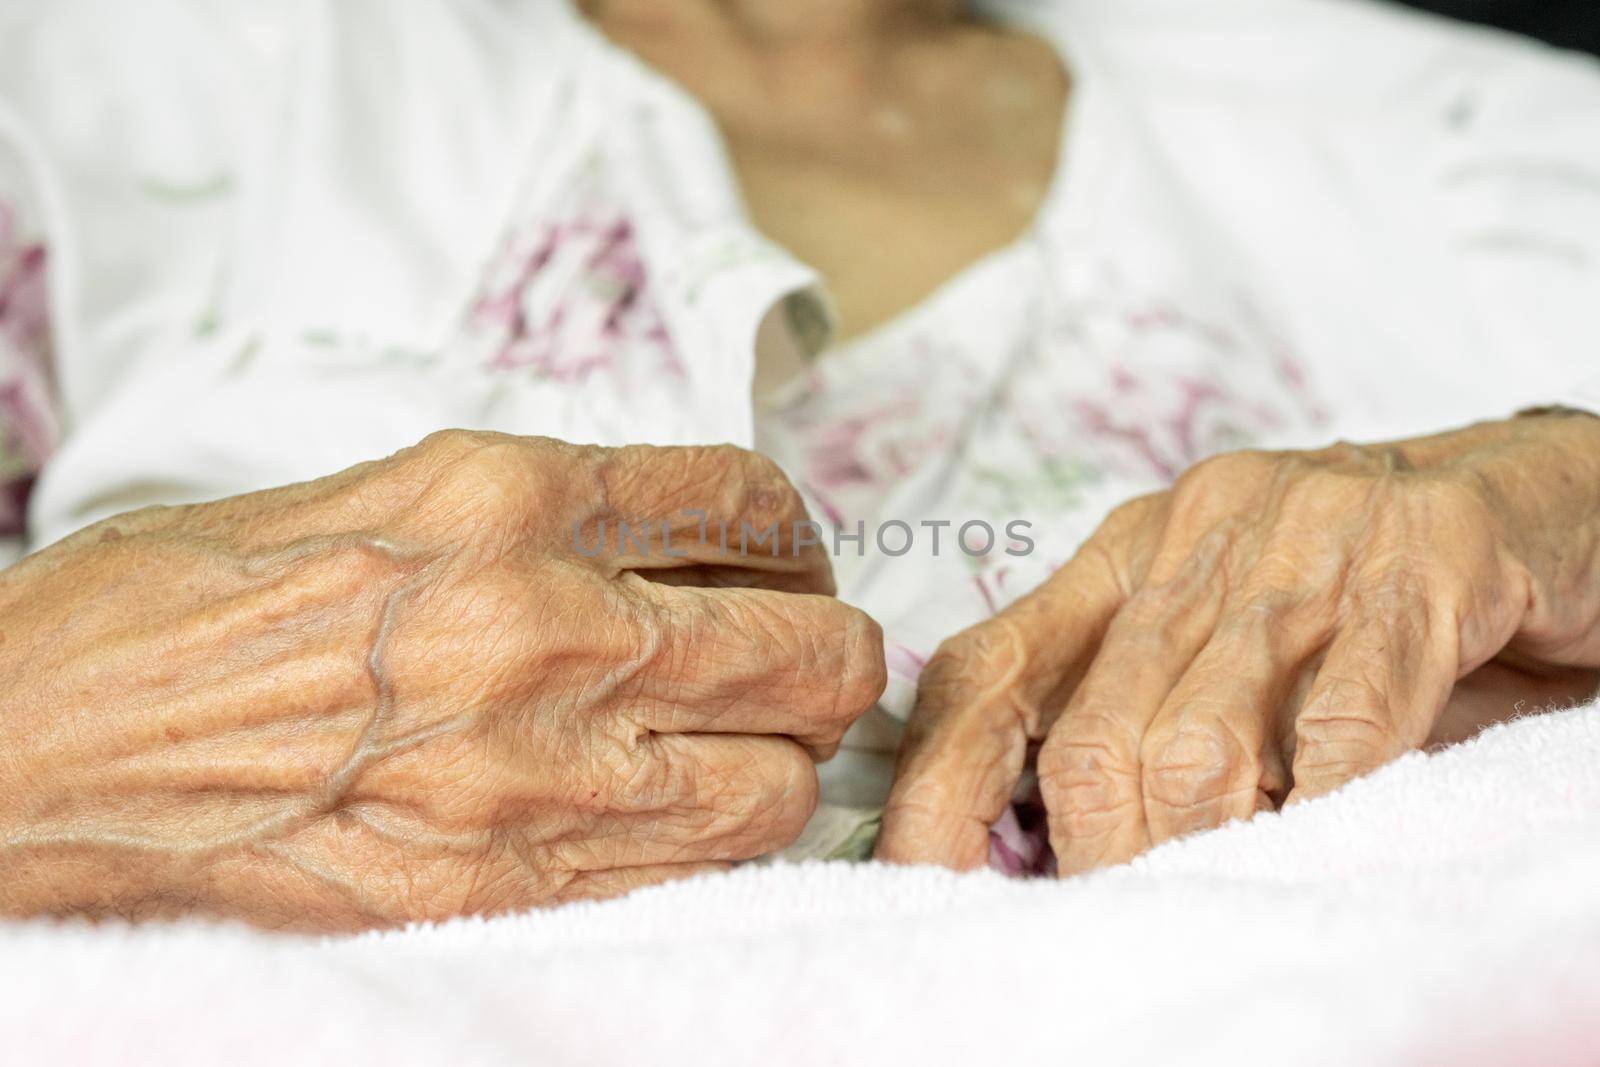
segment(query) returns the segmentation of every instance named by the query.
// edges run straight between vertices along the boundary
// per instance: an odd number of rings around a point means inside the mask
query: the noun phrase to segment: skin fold
[[[535,439],[448,431],[398,455],[314,482],[193,507],[150,509],[97,524],[0,574],[0,916],[71,914],[146,917],[198,912],[276,927],[345,930],[608,895],[780,849],[797,837],[817,799],[813,759],[830,754],[846,726],[876,700],[885,684],[880,632],[871,619],[835,600],[826,557],[786,539],[804,506],[772,463],[732,447],[597,449]],[[683,509],[786,531],[780,554],[724,552],[714,535],[703,543]],[[620,554],[614,535],[592,556],[600,521],[673,519],[672,553]]]
[[[1600,680],[1600,418],[1546,413],[1388,445],[1339,445],[1312,452],[1240,452],[1203,461],[1165,491],[1119,507],[1067,565],[1011,608],[945,642],[923,674],[877,851],[881,859],[975,867],[988,859],[988,826],[1002,814],[1022,773],[1030,742],[1039,742],[1037,773],[1059,871],[1066,875],[1126,860],[1152,845],[1331,790],[1418,745],[1464,738],[1491,721],[1593,696]]]

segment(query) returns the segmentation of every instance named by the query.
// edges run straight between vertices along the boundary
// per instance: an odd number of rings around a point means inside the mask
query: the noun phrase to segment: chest
[[[1037,216],[1054,179],[1068,93],[1068,78],[1053,47],[1041,39],[999,27],[975,25],[907,36],[907,43],[872,49],[822,44],[752,45],[727,32],[691,34],[622,24],[605,26],[608,36],[683,88],[715,122],[752,222],[759,231],[818,272],[832,295],[840,338],[863,333],[915,305],[972,262],[1022,236]]]
[[[840,138],[855,144],[823,151],[730,135],[728,145],[752,221],[765,234],[820,273],[834,299],[841,338],[865,333],[916,305],[967,266],[1024,234],[1044,199],[1051,175],[1047,159],[1055,141],[1034,145],[1034,151],[963,151],[955,144],[861,145],[858,138]]]

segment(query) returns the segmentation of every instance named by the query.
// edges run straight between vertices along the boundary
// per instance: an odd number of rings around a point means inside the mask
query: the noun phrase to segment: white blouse
[[[1107,508],[1220,449],[1423,432],[1553,401],[1600,407],[1600,369],[1600,66],[1517,39],[1355,0],[989,0],[977,6],[1053,41],[1073,79],[1060,166],[1046,203],[1023,239],[967,268],[915,310],[849,344],[822,347],[807,373],[753,402],[753,360],[775,332],[825,340],[829,299],[816,274],[752,227],[714,123],[697,103],[553,0],[149,0],[138,5],[59,0],[0,10],[0,483],[0,523],[25,514],[35,544],[131,506],[205,499],[321,475],[399,449],[442,427],[476,427],[610,444],[733,441],[772,453],[843,535],[836,561],[842,595],[880,618],[889,638],[891,712],[908,708],[918,667],[939,640],[1024,592],[1069,554]]]

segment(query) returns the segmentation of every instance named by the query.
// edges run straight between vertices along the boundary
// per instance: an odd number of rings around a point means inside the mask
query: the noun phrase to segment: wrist
[[[1459,475],[1462,484],[1483,501],[1504,546],[1530,580],[1524,622],[1515,643],[1552,664],[1581,667],[1600,666],[1600,418],[1570,409],[1542,409],[1433,438],[1432,457],[1443,472]]]

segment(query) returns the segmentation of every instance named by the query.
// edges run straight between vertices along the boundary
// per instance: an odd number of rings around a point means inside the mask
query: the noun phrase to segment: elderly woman
[[[1496,717],[1594,693],[1600,660],[1600,418],[1600,315],[1600,74],[1590,62],[1354,0],[992,0],[658,0],[100,4],[62,0],[0,12],[0,441],[37,551],[0,576],[0,913],[221,914],[267,924],[344,928],[606,895],[784,848],[798,837],[822,787],[831,812],[884,812],[878,855],[893,860],[1045,867],[1024,802],[1065,873],[1122,860],[1161,840],[1329,790],[1414,746],[1455,738]]]

